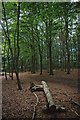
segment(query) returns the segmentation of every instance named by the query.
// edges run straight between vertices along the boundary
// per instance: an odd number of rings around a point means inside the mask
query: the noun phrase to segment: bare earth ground
[[[70,75],[68,75],[64,72],[59,70],[55,70],[57,71],[54,71],[54,75],[52,76],[51,76],[46,72],[44,70],[43,75],[39,75],[39,72],[38,72],[35,74],[31,74],[30,72],[26,72],[20,73],[20,77],[22,85],[23,90],[19,90],[17,89],[16,78],[14,74],[14,80],[10,80],[12,79],[8,78],[7,82],[3,76],[2,78],[2,117],[6,119],[10,119],[9,118],[12,120],[13,118],[18,120],[20,118],[21,120],[29,118],[29,120],[31,120],[31,116],[32,118],[34,104],[36,103],[36,99],[34,95],[30,92],[29,88],[30,86],[30,82],[33,82],[40,85],[42,80],[46,81],[49,87],[52,94],[53,98],[55,102],[55,104],[65,106],[66,110],[66,112],[46,113],[43,112],[43,108],[45,104],[46,106],[46,100],[43,92],[39,92],[35,93],[37,94],[39,98],[39,102],[37,107],[36,108],[37,112],[36,113],[36,120],[39,118],[39,119],[44,120],[50,120],[54,118],[79,118],[79,114],[80,108],[79,109],[76,105],[72,104],[71,103],[70,99],[72,98],[74,100],[79,102],[80,96],[80,94],[78,88],[78,70],[73,70]]]

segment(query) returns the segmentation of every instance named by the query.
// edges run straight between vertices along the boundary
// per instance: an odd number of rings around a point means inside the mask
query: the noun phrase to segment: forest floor
[[[12,119],[10,120],[16,119],[25,120],[23,119],[27,120],[27,119],[31,120],[32,115],[33,113],[33,109],[36,102],[36,100],[35,96],[31,92],[29,88],[30,86],[30,82],[34,82],[36,84],[41,84],[42,79],[43,80],[46,81],[49,87],[53,98],[54,98],[55,104],[65,106],[66,110],[66,112],[46,113],[43,112],[43,108],[45,104],[46,106],[46,100],[43,92],[36,92],[39,98],[39,102],[37,107],[36,108],[36,120],[40,119],[41,120],[50,120],[54,118],[61,118],[61,120],[65,118],[79,118],[79,116],[78,116],[80,113],[79,114],[80,109],[79,107],[71,103],[70,99],[72,98],[74,101],[78,101],[79,103],[80,95],[80,94],[78,86],[78,79],[79,75],[78,74],[78,70],[73,70],[69,75],[64,72],[65,71],[55,70],[54,73],[54,75],[49,75],[47,72],[43,71],[43,75],[39,75],[39,72],[35,73],[37,74],[32,74],[29,72],[21,72],[20,75],[21,82],[23,90],[18,90],[17,88],[17,84],[15,74],[14,76],[14,80],[11,80],[8,76],[8,81],[7,79],[6,81],[4,76],[2,76],[2,117],[6,119]]]

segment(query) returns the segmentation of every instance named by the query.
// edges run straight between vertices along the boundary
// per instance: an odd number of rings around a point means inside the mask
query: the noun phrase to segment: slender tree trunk
[[[38,40],[38,47],[39,51],[40,63],[40,75],[42,75],[42,56],[43,50],[41,50],[42,44],[40,42],[39,34],[37,29],[37,25],[36,27]],[[42,42],[42,41],[41,40],[41,42]]]
[[[48,22],[47,21],[45,22],[46,26],[46,39],[47,47],[46,45],[47,49],[47,71],[49,74],[49,69],[50,67],[49,64],[50,66],[49,61],[49,50],[48,39],[49,39],[48,36],[49,38],[48,31]]]
[[[34,37],[33,33],[34,35],[33,30],[33,24],[32,27],[32,37],[31,48],[32,52],[31,50],[32,54],[31,52],[32,56],[32,66],[31,70],[33,71],[31,71],[34,75],[35,73],[35,45],[34,41]]]
[[[52,65],[53,67],[52,60],[52,43],[51,32],[52,28],[51,30],[52,26],[52,21],[49,21],[49,33],[50,31],[49,38],[49,57],[50,69],[50,75],[53,75],[53,68]]]
[[[39,46],[39,50],[40,62],[40,75],[42,75],[42,55],[40,45],[39,43],[38,48]]]
[[[66,46],[67,58],[67,74],[70,74],[70,57],[69,44],[69,38],[68,25],[68,15],[66,13],[65,20],[65,24],[66,36]]]
[[[2,4],[4,11],[4,17],[6,24],[6,32],[3,26],[2,27],[4,31],[6,37],[8,41],[8,45],[11,53],[12,63],[12,80],[13,78],[13,73],[14,63],[13,52],[11,46],[10,37],[9,36],[8,25],[7,21],[5,8],[4,3],[3,1]]]
[[[11,63],[11,69],[10,66],[10,59],[9,55],[10,51],[9,53],[9,47],[8,49],[8,53],[7,57],[8,61],[8,65],[9,77],[11,77],[12,81],[13,79],[13,71],[12,64],[14,63]]]
[[[4,49],[4,53],[3,62],[3,66],[5,77],[6,81],[7,80],[7,76],[6,69],[6,61],[5,54],[6,44],[6,40],[5,42]]]
[[[49,51],[49,74],[52,75],[53,75],[53,69],[52,65],[53,67],[52,60],[52,37],[51,39],[52,36],[52,32],[51,34],[52,28],[51,30],[52,26],[52,21],[49,21],[49,25],[47,21],[46,20],[46,39],[48,47],[48,51],[47,52]],[[49,30],[48,28],[49,26]],[[47,55],[48,55],[48,54],[47,53]]]
[[[16,67],[15,65],[16,72],[15,70],[17,80],[18,88],[20,91],[22,89],[19,77],[19,54],[20,50],[19,45],[19,22],[20,10],[20,2],[18,2],[18,6],[17,17],[17,48],[16,53],[17,51],[16,62]]]
[[[47,71],[49,74],[49,53],[48,44],[47,47]]]

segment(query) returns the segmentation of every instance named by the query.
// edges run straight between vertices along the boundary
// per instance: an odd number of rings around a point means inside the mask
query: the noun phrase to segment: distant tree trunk
[[[38,43],[39,50],[40,62],[40,76],[42,73],[42,55],[40,45],[40,43]],[[39,42],[39,41],[38,40],[38,42]]]
[[[4,57],[2,59],[3,64],[3,68],[5,73],[4,72],[5,76],[6,80],[7,80],[7,76],[6,69],[6,63],[5,52],[6,46],[6,42],[5,40],[4,51]]]
[[[38,43],[39,54],[40,60],[40,75],[42,75],[42,56],[43,50],[41,50],[42,44],[40,42],[39,34],[37,28],[36,29],[37,31]],[[41,42],[42,42],[42,41],[41,40]]]
[[[66,66],[67,68],[66,63],[66,45],[65,38],[64,31],[62,31],[62,59],[63,63],[61,64],[63,64],[63,68],[66,73]]]
[[[47,71],[49,74],[49,53],[48,44],[47,47]]]
[[[32,55],[32,67],[31,65],[32,69],[31,67],[31,73],[34,74],[35,74],[35,61],[34,57],[36,56]]]
[[[70,57],[69,44],[69,37],[68,24],[68,17],[67,13],[68,15],[67,11],[66,13],[65,16],[66,14],[65,19],[65,25],[66,37],[65,35],[66,42],[66,46],[67,58],[67,74],[70,74]]]
[[[19,77],[19,54],[20,50],[19,45],[19,22],[20,10],[20,2],[18,2],[18,6],[17,17],[17,48],[16,52],[17,52],[16,60],[16,64],[15,68],[16,70],[15,71],[17,80],[18,88],[20,91],[22,89]]]
[[[66,60],[67,62],[66,58],[66,54],[65,57],[65,67],[64,65],[65,69],[65,73],[67,68]]]
[[[24,65],[24,67],[23,67],[25,72],[27,71],[27,63],[25,59],[23,66]],[[29,62],[28,61],[29,64],[28,65],[31,63]]]
[[[42,75],[42,55],[40,53],[40,75]]]
[[[52,21],[50,19],[49,24],[49,44],[48,42],[49,46],[49,57],[50,69],[50,75],[53,75],[53,69],[52,64],[53,66],[52,61],[52,40],[51,35],[52,37],[51,33],[52,29],[51,30],[52,26]]]
[[[49,38],[48,31],[48,22],[47,21],[45,22],[46,26],[46,39],[47,47],[46,45],[47,49],[46,47],[47,51],[47,72],[49,73],[50,64],[49,63],[49,50],[48,39],[49,39],[48,36]]]
[[[40,44],[39,46],[39,50],[40,62],[40,76],[42,73],[42,54],[40,48]]]
[[[10,63],[9,52],[9,47],[8,50],[7,55],[8,63],[8,67],[9,77],[10,75]]]
[[[34,33],[33,26],[32,24],[32,37],[31,46],[31,50],[32,54],[31,52],[32,56],[32,60],[31,63],[32,61],[32,65],[31,68],[32,66],[31,71],[34,75],[35,73],[35,45],[34,41],[34,37],[33,33],[34,35],[33,31]]]

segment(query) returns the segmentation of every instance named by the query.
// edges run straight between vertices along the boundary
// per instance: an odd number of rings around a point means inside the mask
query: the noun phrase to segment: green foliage
[[[76,31],[77,24],[76,24],[78,20],[77,18],[80,11],[80,9],[78,5],[78,3],[74,3],[66,2],[65,3],[61,2],[39,2],[41,3],[35,2],[21,2],[20,19],[20,26],[19,33],[20,31],[19,39],[20,53],[19,58],[19,62],[20,64],[22,59],[24,61],[22,66],[26,66],[26,67],[32,64],[31,62],[32,60],[33,52],[34,52],[36,64],[36,66],[40,65],[39,56],[39,44],[40,46],[40,50],[43,57],[43,67],[47,69],[46,65],[47,61],[47,41],[49,40],[46,40],[46,21],[48,24],[51,19],[52,21],[52,29],[51,33],[52,43],[52,52],[53,68],[61,68],[62,62],[64,65],[64,58],[62,58],[63,54],[66,54],[65,45],[65,20],[66,14],[68,17],[68,24],[70,45],[70,49],[72,49],[72,51],[70,53],[72,61],[71,62],[72,66],[75,67],[74,62],[78,63],[77,62],[77,55],[73,55],[78,53],[74,51],[77,51],[78,49],[77,47],[78,45],[76,33],[77,29]],[[16,41],[16,37],[17,15],[17,2],[5,2],[5,6],[7,19],[10,37],[11,39],[11,46],[14,52],[14,59],[16,55],[15,51],[16,49],[15,45]],[[6,57],[5,55],[6,61],[7,66],[8,66],[7,57],[8,45],[7,41],[6,43]],[[5,25],[5,21],[3,15],[4,13],[2,9],[2,20],[4,23],[4,27]],[[3,40],[6,41],[5,35],[3,33]],[[48,25],[48,33],[50,32],[50,28]],[[4,47],[5,42],[4,42],[3,41],[3,46],[1,47]],[[11,55],[8,56],[11,58]],[[33,32],[32,30],[33,27]],[[39,37],[38,35],[39,33]],[[48,35],[49,37],[49,34]],[[4,50],[3,51],[4,53]],[[20,65],[21,67],[21,64]]]

